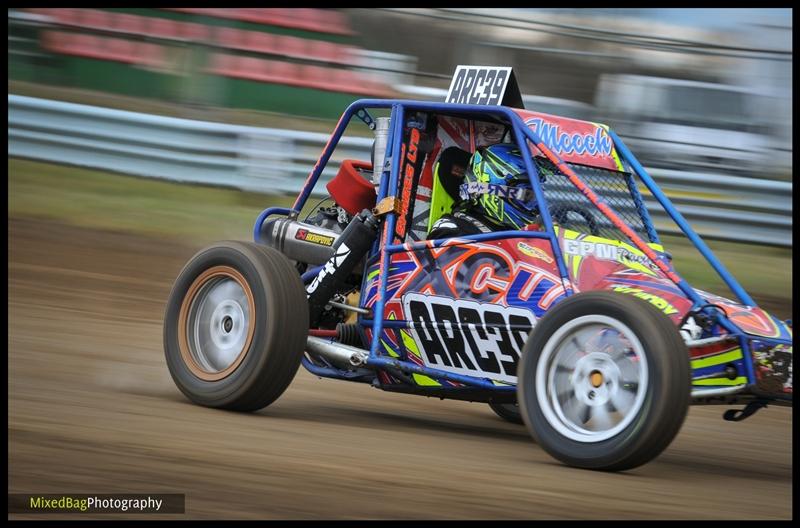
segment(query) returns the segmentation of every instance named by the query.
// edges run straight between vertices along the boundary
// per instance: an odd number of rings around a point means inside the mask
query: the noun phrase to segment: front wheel
[[[538,322],[527,342],[522,355],[517,389],[522,417],[535,440],[552,456],[569,465],[582,468],[613,471],[630,469],[646,463],[660,454],[677,435],[688,411],[691,383],[688,351],[674,323],[649,302],[619,293],[599,291],[577,294],[561,302]]]
[[[305,347],[309,323],[309,312],[304,288],[297,272],[286,257],[274,249],[249,243],[230,241],[215,244],[199,252],[186,265],[176,280],[168,301],[164,323],[164,344],[167,366],[176,385],[189,399],[201,405],[241,411],[254,411],[269,405],[283,393],[297,372]]]

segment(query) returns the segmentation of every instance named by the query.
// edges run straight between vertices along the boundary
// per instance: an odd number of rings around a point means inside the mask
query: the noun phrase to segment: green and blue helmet
[[[515,144],[503,143],[490,146],[475,152],[465,176],[465,183],[461,187],[462,198],[472,200],[480,206],[483,212],[488,218],[512,229],[521,229],[535,221],[539,214],[537,201],[533,192],[522,155]]]

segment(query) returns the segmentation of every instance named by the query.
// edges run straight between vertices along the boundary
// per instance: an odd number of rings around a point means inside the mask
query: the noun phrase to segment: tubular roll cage
[[[354,102],[346,109],[291,209],[283,208],[268,208],[259,215],[254,225],[254,240],[260,243],[260,229],[267,217],[276,214],[297,218],[354,114],[368,125],[373,121],[367,109],[390,109],[390,130],[384,160],[392,160],[387,180],[385,166],[378,190],[376,204],[387,197],[397,196],[401,159],[392,153],[401,152],[404,118],[411,112],[434,112],[465,118],[490,115],[505,119],[511,124],[514,140],[522,153],[529,142],[536,146],[589,200],[693,302],[692,311],[702,311],[739,341],[743,353],[748,385],[756,383],[748,335],[741,330],[721,311],[711,307],[640,238],[563,160],[546,146],[539,135],[527,126],[510,107],[376,99],[362,99]],[[574,293],[569,286],[570,280],[548,207],[541,187],[537,169],[530,156],[523,156],[540,213],[544,231],[510,231],[464,236],[454,240],[439,240],[392,244],[389,239],[395,231],[397,213],[389,211],[383,224],[380,243],[376,240],[367,256],[367,264],[373,263],[376,257],[380,257],[378,294],[371,321],[359,314],[358,323],[363,328],[372,328],[372,337],[366,366],[419,374],[496,392],[509,393],[516,390],[516,385],[496,385],[490,380],[457,374],[420,366],[407,360],[391,358],[380,354],[380,337],[384,328],[409,328],[411,323],[403,321],[385,321],[376,315],[383,314],[386,300],[387,272],[391,254],[427,247],[441,247],[469,240],[477,242],[508,238],[540,238],[549,240],[568,297]],[[627,163],[676,224],[744,306],[757,306],[753,300],[695,232],[615,132],[609,129],[608,133],[622,161]],[[323,377],[358,380],[364,376],[356,372],[347,372],[331,366],[325,367],[314,364],[304,355],[302,363],[311,373]],[[656,233],[632,176],[629,186],[648,233],[653,242],[659,242]],[[791,341],[758,336],[757,341],[773,345],[785,344],[792,345]],[[311,280],[318,269],[304,273],[304,280]],[[458,390],[464,387],[444,386],[435,389]],[[367,278],[365,272],[362,284],[362,292]]]

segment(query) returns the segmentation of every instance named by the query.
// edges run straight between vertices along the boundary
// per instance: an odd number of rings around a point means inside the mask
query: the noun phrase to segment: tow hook
[[[748,403],[744,409],[729,409],[723,413],[723,419],[727,421],[741,421],[755,414],[759,409],[767,407],[767,402],[760,400],[759,400]]]

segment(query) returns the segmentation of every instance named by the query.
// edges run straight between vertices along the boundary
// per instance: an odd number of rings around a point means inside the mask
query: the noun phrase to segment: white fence
[[[329,138],[327,134],[231,125],[158,116],[13,95],[8,95],[8,155],[94,168],[147,177],[234,187],[250,191],[291,193],[299,190]],[[725,239],[788,247],[792,245],[792,184],[788,182],[654,169],[651,174],[697,231],[707,238]],[[369,159],[371,138],[341,138],[323,177],[323,182],[334,176],[342,159]],[[648,201],[648,206],[660,232],[675,232],[675,227],[654,201]],[[318,185],[316,191],[324,193],[324,185]]]

